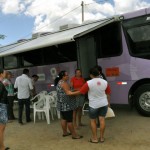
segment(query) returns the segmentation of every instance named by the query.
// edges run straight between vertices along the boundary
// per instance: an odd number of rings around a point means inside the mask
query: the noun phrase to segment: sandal
[[[80,139],[84,137],[82,136],[75,136],[77,137],[72,137],[72,139]]]
[[[61,135],[64,137],[72,135],[70,134],[72,133],[69,133]]]
[[[105,139],[106,138],[101,139],[99,138],[100,143],[104,143]]]
[[[100,142],[98,141],[93,141],[91,138],[88,142],[97,144],[98,143]]]

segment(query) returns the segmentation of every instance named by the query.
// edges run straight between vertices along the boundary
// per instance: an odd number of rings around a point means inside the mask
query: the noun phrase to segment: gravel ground
[[[64,150],[100,150],[98,149],[106,150],[150,150],[150,138],[149,134],[150,132],[150,125],[149,118],[141,116],[135,110],[131,110],[127,107],[120,107],[116,106],[114,109],[116,116],[115,118],[106,120],[105,142],[103,143],[93,144],[88,142],[91,135],[91,131],[89,125],[89,120],[88,115],[83,116],[83,123],[87,125],[77,130],[79,134],[84,136],[84,138],[79,140],[71,140],[71,136],[67,137],[62,137],[62,133],[60,125],[60,121],[55,117],[55,120],[50,122],[52,123],[48,126],[45,120],[38,120],[35,124],[32,122],[21,126],[17,122],[17,120],[12,122],[13,123],[8,123],[5,132],[5,145],[10,147],[13,150],[59,150],[63,149]],[[15,109],[15,113],[17,114],[17,109]],[[30,115],[33,117],[33,114]]]

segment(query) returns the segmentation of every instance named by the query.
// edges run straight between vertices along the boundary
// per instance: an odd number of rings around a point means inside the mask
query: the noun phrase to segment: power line
[[[77,7],[72,10],[68,12],[62,16],[56,19],[51,23],[44,26],[37,30],[39,30],[43,28],[48,25],[50,25],[56,22],[61,19],[65,16],[72,12],[80,7],[79,5],[78,7]]]
[[[79,6],[75,8],[68,12],[62,16],[56,19],[51,23],[52,24],[59,20],[70,13],[77,9],[81,7],[82,6]],[[18,44],[20,45],[14,45],[13,47],[3,50],[6,51],[19,46],[29,42],[32,40],[30,40],[23,43]],[[26,37],[27,37],[33,33],[30,33],[25,36],[20,39],[22,39]],[[51,25],[49,24],[48,24],[44,26],[37,30],[37,31],[49,25]]]
[[[82,6],[77,6],[79,7],[76,7],[70,11],[58,18],[54,20],[54,21],[43,26],[37,30],[35,31],[38,31],[46,27],[47,26],[52,24],[63,18],[65,16],[69,14],[77,9],[81,7]],[[108,0],[100,0],[92,3],[84,4],[86,5],[84,6],[93,4],[98,3],[104,3],[106,1],[110,1]],[[26,35],[21,38],[22,39],[23,39],[29,36],[30,35],[32,35],[32,33],[30,33]],[[34,8],[39,6],[40,5],[36,5]],[[27,42],[29,42],[28,40]],[[22,44],[24,44],[23,42]],[[11,49],[11,48],[10,47],[10,49]]]
[[[81,7],[82,6],[79,6],[77,7],[72,10],[68,12],[62,16],[56,19],[51,23],[49,23],[45,25],[37,30],[35,31],[38,31],[46,27],[47,26],[52,24],[63,18],[65,16],[77,9]],[[110,1],[108,0],[101,0],[91,3],[85,4],[85,6],[88,5],[96,3],[102,3],[106,1]],[[33,33],[29,33],[31,34],[28,34],[24,37],[23,38],[27,37]]]

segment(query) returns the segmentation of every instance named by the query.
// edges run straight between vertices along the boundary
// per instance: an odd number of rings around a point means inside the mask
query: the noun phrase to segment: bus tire
[[[146,84],[142,85],[136,90],[134,95],[135,105],[137,110],[141,115],[146,116],[150,116],[150,84]]]

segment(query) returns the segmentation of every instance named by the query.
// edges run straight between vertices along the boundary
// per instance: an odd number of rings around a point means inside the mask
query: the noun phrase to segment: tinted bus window
[[[72,43],[67,43],[63,44],[50,47],[48,47],[43,49],[44,61],[45,64],[53,64],[67,62],[76,61],[77,59],[76,45],[75,42],[70,42]]]
[[[99,29],[96,35],[96,45],[98,54],[98,58],[102,58],[109,57],[119,56],[121,54],[122,50],[122,46],[121,33],[121,29],[120,22],[114,22],[116,23],[112,23],[103,27]]]
[[[150,59],[150,27],[150,21],[147,16],[144,16],[140,17],[127,20],[123,22],[124,29],[127,41],[131,55],[134,55],[132,56],[148,59]]]
[[[49,47],[43,48],[43,54],[44,60],[44,64],[56,64],[60,61],[58,61],[57,50],[58,48],[56,46],[53,46]]]
[[[4,69],[8,69],[17,68],[17,56],[13,55],[9,56],[4,57],[3,62],[4,60]]]
[[[42,63],[43,57],[41,49],[37,49],[39,50],[34,50],[25,52],[21,54],[22,58],[22,62],[23,66],[27,67],[28,66],[33,66],[42,65]]]
[[[59,45],[52,46],[48,47],[44,47],[40,49],[28,51],[23,53],[19,54],[19,58],[21,58],[20,64],[21,62],[21,67],[24,66],[24,67],[33,66],[37,66],[50,64],[54,64],[66,62],[76,61],[77,59],[76,49],[76,45],[75,42],[70,42],[72,43],[67,43]]]

